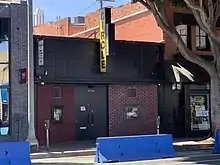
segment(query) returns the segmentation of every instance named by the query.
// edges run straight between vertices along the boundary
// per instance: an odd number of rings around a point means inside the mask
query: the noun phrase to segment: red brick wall
[[[111,14],[112,20],[113,20],[124,17],[125,16],[129,15],[136,12],[140,11],[147,8],[144,7],[144,6],[139,3],[131,4],[132,3],[128,3],[124,5],[123,5],[113,8],[112,9],[112,16]],[[85,18],[85,25],[86,23],[85,29],[89,29],[95,27],[99,25],[99,10],[96,11],[88,14],[87,14]]]
[[[153,15],[149,12],[144,12],[144,13],[134,16],[133,16],[122,21],[116,23],[115,28],[115,33],[116,40],[141,41],[156,42],[163,40],[163,31],[158,26],[156,20],[155,20]],[[112,20],[116,20],[116,19],[124,17],[136,12],[141,11],[146,9],[144,6],[139,3],[133,4],[129,3],[115,8],[112,8]],[[89,30],[88,29],[96,27],[99,25],[99,11],[97,11],[86,15],[86,20],[85,29]],[[99,38],[99,29],[97,29],[92,31],[76,36],[84,38],[89,36],[89,38]],[[97,32],[96,35],[92,33]]]
[[[64,85],[60,84],[56,86],[61,86],[62,92],[62,98],[60,99],[53,98],[53,89],[55,85],[51,84],[48,84],[44,85],[38,85],[37,90],[37,137],[40,143],[40,145],[45,145],[45,136],[44,121],[49,119],[50,120],[51,120],[52,114],[52,109],[53,105],[64,106],[63,123],[61,124],[51,124],[50,135],[50,141],[53,145],[53,143],[71,141],[75,140],[75,121],[74,100],[74,86],[72,85]]]
[[[137,41],[154,42],[158,42],[162,40],[163,40],[163,31],[159,28],[155,19],[153,15],[149,12],[145,12],[145,13],[133,17],[121,22],[116,23],[116,32],[115,30],[116,35],[116,39],[119,40]]]
[[[71,18],[69,17],[65,18],[60,20],[61,21],[55,22],[47,22],[41,25],[37,26],[35,26],[33,30],[34,30],[34,34],[37,35],[55,36],[68,36],[79,32],[84,30],[84,25],[72,25],[71,22]]]
[[[130,135],[145,134],[151,134],[156,133],[156,129],[157,107],[157,86],[155,85],[109,85],[109,135],[112,136]],[[139,118],[137,119],[126,119],[126,115],[124,107],[124,105],[129,105],[136,104],[140,106],[139,114]],[[136,88],[136,97],[134,98],[128,98],[125,94],[128,87],[132,87]]]

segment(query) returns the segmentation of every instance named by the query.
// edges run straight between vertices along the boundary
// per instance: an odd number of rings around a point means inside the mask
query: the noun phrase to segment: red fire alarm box
[[[21,84],[27,83],[28,79],[27,77],[28,77],[27,73],[28,75],[27,69],[28,68],[23,68],[19,70],[19,76],[20,74],[19,78],[20,76],[19,81]]]

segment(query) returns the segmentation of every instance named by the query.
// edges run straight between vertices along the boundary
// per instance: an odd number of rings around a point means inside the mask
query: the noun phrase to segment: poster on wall
[[[194,131],[200,131],[209,130],[210,128],[210,124],[209,109],[208,96],[206,95],[192,95],[191,97],[190,95],[190,100],[191,118],[191,130]]]

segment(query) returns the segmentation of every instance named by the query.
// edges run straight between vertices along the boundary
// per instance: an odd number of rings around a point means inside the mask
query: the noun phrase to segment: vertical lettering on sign
[[[101,9],[100,12],[100,30],[99,28],[100,34],[100,71],[103,72],[101,73],[106,72],[107,68],[106,70],[106,43],[105,28],[105,9]]]
[[[43,66],[44,64],[44,40],[40,40],[39,42],[38,40],[38,64],[39,66]]]

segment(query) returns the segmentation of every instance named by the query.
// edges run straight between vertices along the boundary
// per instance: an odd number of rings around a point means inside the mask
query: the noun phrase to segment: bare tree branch
[[[165,13],[162,9],[159,3],[156,3],[151,0],[136,0],[144,5],[145,3],[148,4],[143,6],[148,6],[149,4],[149,8],[148,8],[153,14],[158,24],[173,40],[179,49],[179,50],[186,59],[194,63],[195,63],[204,68],[208,71],[210,68],[211,63],[205,60],[198,55],[187,48],[187,47],[178,33],[171,23],[170,24]]]
[[[204,5],[203,0],[200,0],[200,4],[198,5],[196,5],[194,1],[190,0],[184,0],[191,10],[198,23],[202,30],[204,30],[207,34],[209,36],[214,40],[220,45],[220,37],[216,35],[215,28],[213,28],[215,24],[214,19],[212,19],[213,15],[213,13],[211,17],[210,14],[214,12],[213,9],[208,9],[207,8],[208,12],[210,10],[209,17],[207,14],[204,8]],[[212,8],[213,8],[213,4],[212,2],[208,2],[208,4],[212,5]],[[211,6],[206,6],[209,8],[211,8]],[[211,1],[213,0],[209,0],[207,1]]]
[[[208,14],[209,12],[208,16],[209,14],[209,18],[210,24],[211,22],[213,27],[214,15],[214,6],[212,0],[208,0]]]
[[[220,15],[220,0],[217,0],[215,6],[214,19],[213,17],[214,21],[213,21],[215,25],[216,25],[217,22]],[[217,26],[215,26],[215,27],[216,27]]]
[[[195,1],[189,0],[185,0],[186,4],[192,9],[197,10],[201,12],[202,12],[206,13],[202,10],[205,10],[201,7],[199,6],[201,5],[197,5],[193,2]],[[201,2],[200,1],[200,3],[201,3]]]

